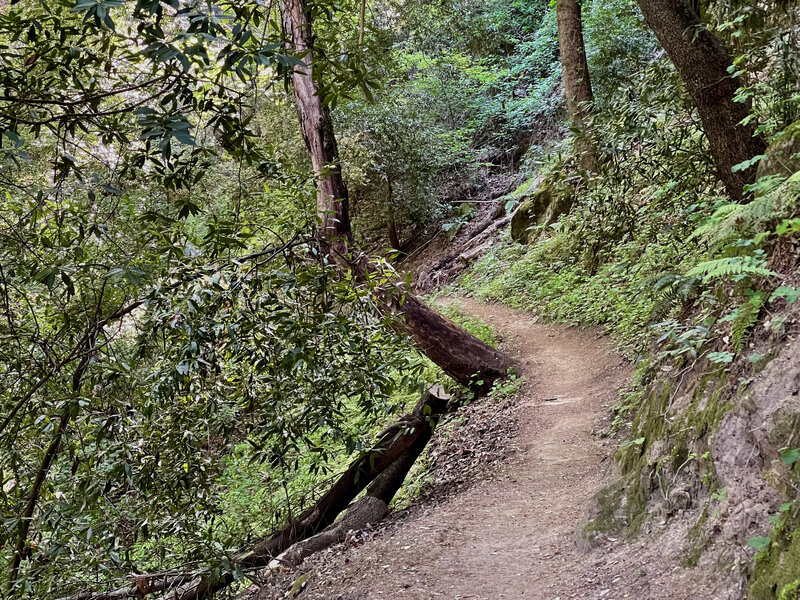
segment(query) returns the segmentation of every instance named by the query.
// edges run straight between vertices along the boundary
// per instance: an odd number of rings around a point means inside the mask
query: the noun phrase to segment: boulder
[[[765,157],[760,161],[757,172],[757,178],[774,175],[785,176],[790,176],[800,170],[800,121],[792,124],[776,137],[765,153]]]
[[[563,214],[569,211],[572,201],[570,195],[563,189],[544,179],[533,185],[522,197],[522,202],[512,216],[511,221],[511,235],[513,240],[526,245],[530,240],[531,229],[535,226],[542,225],[546,226],[554,222]]]

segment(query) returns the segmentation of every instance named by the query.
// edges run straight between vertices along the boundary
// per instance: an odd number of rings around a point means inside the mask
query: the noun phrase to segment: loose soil
[[[473,465],[481,462],[472,456],[483,453],[496,458],[490,466],[467,472],[466,480],[457,477],[436,494],[389,519],[387,524],[309,559],[298,572],[283,576],[254,595],[261,600],[296,596],[311,600],[443,599],[464,600],[601,598],[605,600],[634,599],[713,599],[717,576],[679,566],[686,545],[685,528],[668,528],[628,541],[609,535],[600,546],[586,551],[578,536],[593,494],[615,477],[612,456],[617,443],[601,434],[608,429],[608,409],[629,379],[632,368],[609,347],[608,340],[595,331],[538,323],[529,315],[467,299],[456,299],[462,312],[489,323],[501,335],[504,349],[518,357],[525,384],[511,407],[486,399],[472,416],[471,436],[488,438],[452,456],[434,458],[433,474],[440,476],[465,456]],[[503,427],[492,423],[510,423],[506,440]],[[464,449],[464,439],[454,445]]]

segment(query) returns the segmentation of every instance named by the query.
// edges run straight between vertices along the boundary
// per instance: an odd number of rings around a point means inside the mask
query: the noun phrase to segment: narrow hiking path
[[[515,407],[518,435],[511,441],[515,450],[487,477],[438,503],[412,510],[362,544],[320,559],[325,567],[311,574],[302,597],[314,600],[357,600],[382,598],[492,600],[507,598],[561,599],[574,598],[665,598],[670,599],[711,598],[694,571],[683,569],[665,557],[679,549],[682,539],[639,539],[627,544],[611,538],[594,550],[582,549],[576,535],[593,494],[614,476],[613,455],[616,443],[592,433],[607,426],[608,409],[630,377],[631,367],[609,347],[608,340],[594,331],[536,323],[529,315],[495,305],[485,305],[466,298],[445,300],[459,303],[461,312],[490,324],[501,335],[503,347],[518,358],[526,381]],[[275,597],[264,593],[259,600]]]

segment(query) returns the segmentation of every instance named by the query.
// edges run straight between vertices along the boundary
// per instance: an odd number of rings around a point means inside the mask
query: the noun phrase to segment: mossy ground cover
[[[770,544],[758,553],[748,596],[751,600],[796,600],[800,599],[800,519],[798,515],[799,507],[796,502],[782,511],[773,530]]]

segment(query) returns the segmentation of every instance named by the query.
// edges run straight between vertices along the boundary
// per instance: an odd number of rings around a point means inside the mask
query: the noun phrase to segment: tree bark
[[[730,196],[735,200],[741,200],[744,195],[743,187],[754,182],[756,175],[756,166],[734,173],[732,167],[764,152],[766,147],[762,139],[755,137],[755,126],[739,124],[750,114],[750,104],[733,101],[740,84],[739,79],[731,76],[728,70],[733,64],[725,45],[703,25],[698,13],[687,0],[637,0],[646,20],[677,69],[699,114],[719,176]]]
[[[312,26],[305,0],[281,0],[280,9],[282,25],[289,49],[301,57],[306,65],[295,67],[291,78],[296,110],[299,118],[303,137],[311,159],[313,169],[317,177],[317,209],[321,222],[321,233],[324,238],[338,245],[351,241],[351,230],[349,218],[348,195],[342,175],[338,149],[329,108],[320,98],[318,81],[314,75],[313,38]]]
[[[328,244],[341,265],[352,239],[348,209],[347,190],[342,176],[330,112],[319,94],[319,87],[313,72],[313,37],[310,17],[304,0],[281,0],[280,8],[282,23],[287,39],[287,46],[303,58],[307,66],[295,69],[292,75],[292,82],[295,104],[304,138],[318,181],[317,208],[322,220],[320,235]],[[394,298],[387,303],[402,314],[406,329],[421,351],[459,383],[479,392],[487,391],[494,381],[504,376],[514,364],[513,360],[434,311],[409,294]],[[364,269],[357,266],[356,271]]]
[[[261,566],[265,564],[265,560],[279,555],[299,540],[305,539],[320,532],[333,523],[338,515],[347,508],[354,498],[363,490],[383,471],[399,458],[407,454],[419,439],[430,438],[435,420],[446,411],[450,396],[434,389],[424,393],[413,411],[388,428],[380,435],[376,444],[366,455],[354,461],[344,473],[318,501],[280,531],[257,543],[248,557],[243,558],[242,563],[246,566]]]
[[[349,531],[365,529],[368,525],[379,522],[388,512],[388,504],[375,497],[367,495],[350,506],[341,519],[318,534],[297,542],[274,559],[268,564],[271,570],[287,567],[294,568],[300,565],[304,559],[337,543],[344,541]]]
[[[502,352],[493,348],[455,323],[440,314],[410,294],[396,302],[403,302],[399,307],[407,332],[411,335],[416,347],[458,383],[480,394],[488,392],[494,382],[506,376],[509,368],[514,364],[511,358]]]
[[[387,235],[390,247],[397,252],[401,251],[401,245],[397,233],[395,218],[391,215],[387,217]]]
[[[590,171],[596,171],[596,151],[587,135],[587,127],[593,95],[586,56],[582,25],[581,6],[578,0],[557,0],[556,7],[559,45],[562,68],[562,74],[569,117],[573,124],[581,133],[575,140],[575,146],[581,168]]]
[[[387,234],[390,247],[394,250],[401,251],[401,245],[397,233],[396,222],[394,217],[392,204],[393,200],[393,195],[391,181],[390,177],[387,181],[387,196],[386,200],[387,222]]]

